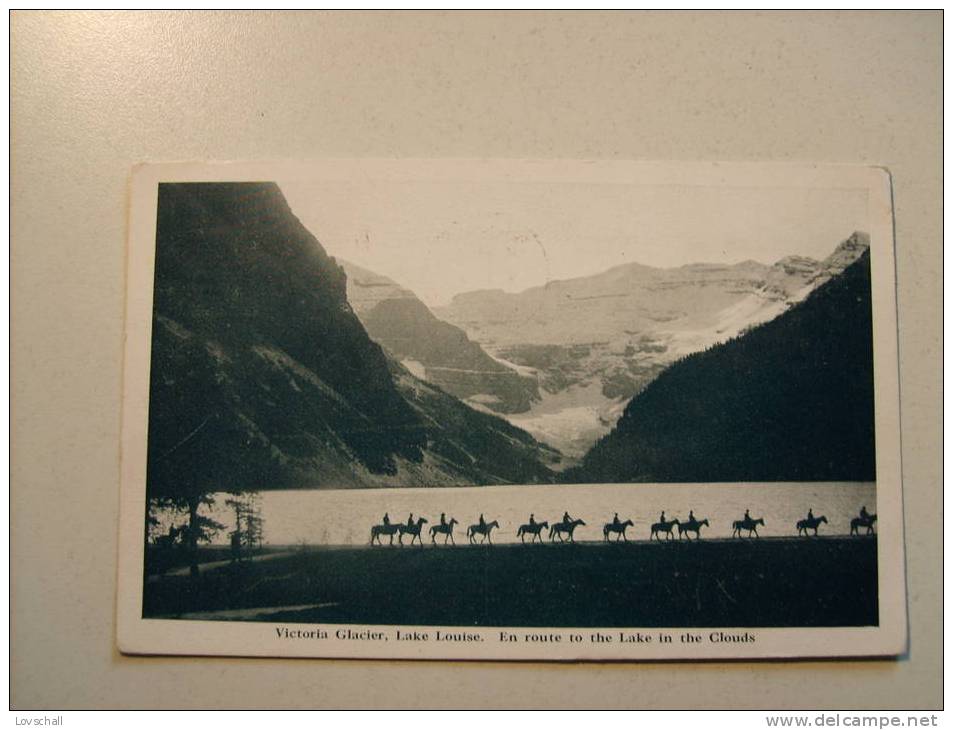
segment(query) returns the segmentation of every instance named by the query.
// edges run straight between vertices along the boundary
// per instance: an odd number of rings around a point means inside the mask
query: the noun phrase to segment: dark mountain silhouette
[[[536,380],[521,376],[514,370],[499,363],[487,354],[460,329],[436,318],[420,300],[391,300],[381,302],[363,315],[362,319],[369,334],[397,358],[419,362],[424,367],[425,379],[441,387],[459,398],[472,398],[485,407],[500,413],[516,413],[528,411],[532,400],[540,398]]]
[[[511,421],[570,455],[581,457],[615,424],[627,403],[675,361],[727,341],[791,308],[856,260],[869,246],[869,235],[858,231],[842,242],[825,260],[789,255],[770,265],[749,260],[731,264],[695,263],[669,268],[656,268],[629,261],[600,273],[556,281],[513,293],[496,289],[460,293],[447,306],[434,308],[435,316],[464,330],[469,338],[495,359],[537,379],[540,398],[531,401],[529,411],[507,411]]]
[[[473,409],[435,385],[414,376],[392,359],[390,365],[398,390],[422,419],[428,440],[422,464],[408,465],[402,469],[413,476],[418,484],[497,484],[514,483],[533,484],[555,482],[555,475],[548,467],[561,461],[561,453],[535,440],[531,435],[500,417]]]
[[[554,459],[553,453],[499,418],[475,412],[441,390],[420,383],[407,373],[394,377],[395,365],[369,336],[347,302],[345,273],[295,217],[274,183],[178,183],[159,186],[149,431],[148,496],[186,498],[194,505],[197,495],[215,491],[250,489],[552,481],[552,473],[539,459]]]
[[[780,316],[732,340],[688,356],[670,366],[629,403],[615,428],[589,451],[581,464],[561,475],[564,482],[677,481],[765,481],[874,480],[875,476],[874,406],[869,250],[865,250],[855,261]]]

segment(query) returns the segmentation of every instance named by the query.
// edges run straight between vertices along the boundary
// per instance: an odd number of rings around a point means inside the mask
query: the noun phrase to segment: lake
[[[711,527],[702,529],[702,538],[730,537],[732,521],[740,519],[748,508],[753,518],[763,518],[766,524],[758,530],[763,537],[796,535],[795,524],[811,508],[816,516],[825,515],[830,523],[819,528],[822,535],[848,534],[850,521],[864,505],[872,513],[876,512],[876,483],[801,482],[795,483],[566,485],[328,490],[288,490],[259,492],[265,545],[356,545],[368,543],[371,525],[380,523],[385,511],[393,522],[406,522],[409,513],[427,518],[424,534],[431,525],[438,523],[441,512],[460,521],[454,532],[458,542],[466,542],[466,526],[475,523],[482,512],[487,522],[497,519],[501,528],[493,531],[493,542],[519,542],[516,531],[533,512],[537,521],[559,522],[565,510],[588,523],[576,531],[576,540],[602,540],[602,527],[617,511],[621,520],[631,519],[635,526],[628,531],[629,539],[648,539],[650,527],[664,509],[667,519],[687,519],[690,508],[698,519],[708,518]],[[231,495],[217,494],[215,507],[203,510],[228,527],[214,541],[225,544],[235,523],[234,512],[224,503]],[[170,514],[161,514],[162,530],[169,524]]]

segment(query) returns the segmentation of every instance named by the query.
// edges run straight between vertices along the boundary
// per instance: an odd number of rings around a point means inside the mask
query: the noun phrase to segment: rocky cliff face
[[[527,412],[512,415],[510,420],[570,454],[582,454],[598,437],[610,430],[626,401],[641,390],[677,358],[706,349],[778,316],[855,261],[870,246],[867,234],[855,233],[823,261],[793,255],[770,266],[749,260],[733,265],[693,264],[667,270],[635,264],[622,265],[595,276],[556,282],[515,294],[498,291],[480,291],[458,295],[447,307],[436,309],[436,314],[463,329],[491,355],[537,376],[542,396]]]
[[[477,413],[443,392],[420,396],[426,388],[393,363],[368,335],[346,299],[346,275],[292,213],[276,185],[269,183],[161,184],[159,189],[150,403],[148,485],[149,497],[225,490],[393,485],[437,486],[466,483],[494,483],[551,480],[552,475],[539,459],[553,459],[532,438],[493,416]],[[502,455],[497,468],[478,456],[484,447]]]
[[[475,406],[499,413],[517,413],[529,410],[532,401],[540,399],[536,378],[524,375],[492,358],[460,328],[440,320],[411,292],[387,278],[347,262],[342,262],[348,277],[348,297],[370,336],[411,372]]]
[[[401,472],[397,477],[378,481],[381,485],[400,484],[440,485],[467,484],[472,485],[553,483],[557,477],[553,470],[560,468],[564,460],[559,452],[535,439],[531,435],[498,416],[476,410],[434,385],[415,376],[396,361],[391,361],[391,370],[398,390],[423,421],[427,440],[423,459],[419,462],[406,461],[400,465]]]
[[[676,362],[629,402],[616,427],[593,447],[580,465],[562,475],[568,481],[823,481],[854,480],[869,481],[875,478],[874,417],[870,259],[865,246],[850,253],[843,246],[815,272],[824,283],[775,319],[752,329],[736,338]],[[861,256],[842,269],[841,265],[859,250]]]

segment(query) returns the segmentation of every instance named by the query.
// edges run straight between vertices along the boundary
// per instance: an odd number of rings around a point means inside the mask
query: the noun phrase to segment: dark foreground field
[[[757,540],[714,540],[691,543],[652,544],[648,543],[470,547],[380,548],[358,547],[314,548],[205,570],[197,577],[166,575],[145,584],[143,615],[147,617],[298,622],[422,625],[605,627],[773,627],[877,625],[878,621],[876,538],[763,539]]]

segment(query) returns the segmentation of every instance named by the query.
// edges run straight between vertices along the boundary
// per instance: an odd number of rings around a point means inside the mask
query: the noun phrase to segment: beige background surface
[[[12,20],[12,543],[12,700],[16,708],[371,706],[938,707],[941,702],[940,488],[941,206],[940,102],[941,18],[940,13],[746,14],[93,14],[14,13]],[[896,202],[905,504],[911,646],[899,661],[729,664],[566,665],[345,662],[121,657],[114,648],[121,329],[126,190],[131,165],[144,160],[327,157],[539,157],[867,162],[886,165],[893,172]]]

